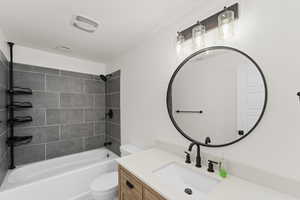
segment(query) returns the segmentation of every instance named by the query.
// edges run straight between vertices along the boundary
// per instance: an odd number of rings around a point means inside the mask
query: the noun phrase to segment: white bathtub
[[[88,193],[90,183],[98,176],[106,172],[117,171],[117,164],[115,160],[118,156],[105,148],[85,152],[62,157],[35,163],[22,166],[9,172],[0,189],[0,200],[64,200],[75,199],[80,196]]]

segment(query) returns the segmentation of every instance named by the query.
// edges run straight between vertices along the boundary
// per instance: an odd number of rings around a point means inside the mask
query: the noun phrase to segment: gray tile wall
[[[7,171],[8,165],[8,151],[6,143],[7,135],[8,135],[8,131],[6,123],[7,119],[7,112],[6,108],[7,100],[7,95],[6,91],[8,87],[8,78],[7,80],[8,74],[8,62],[3,53],[0,50],[0,122],[0,173],[0,185],[2,183]]]
[[[111,150],[119,155],[120,155],[120,148],[119,150],[121,138],[120,137],[120,75],[121,71],[117,71],[113,73],[112,72],[112,77],[107,81],[106,86],[106,110],[111,109],[113,110],[113,118],[111,119],[106,118],[106,140],[112,142],[112,146],[108,147]]]
[[[102,147],[105,140],[105,100],[105,83],[97,78],[95,75],[72,72],[20,64],[15,64],[15,85],[32,88],[33,92],[33,96],[16,96],[16,101],[29,101],[33,103],[34,108],[15,112],[21,115],[31,115],[33,118],[33,122],[28,123],[17,126],[15,130],[16,136],[30,135],[34,136],[31,143],[23,146],[16,147],[15,156],[17,165],[29,163],[57,157]],[[119,138],[116,138],[119,145]],[[117,101],[113,97],[113,102]]]

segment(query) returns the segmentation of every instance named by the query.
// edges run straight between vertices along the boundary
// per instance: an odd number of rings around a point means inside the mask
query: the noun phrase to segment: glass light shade
[[[234,16],[234,12],[225,8],[224,12],[220,13],[218,17],[218,25],[219,31],[221,38],[226,39],[232,37],[234,34],[234,21],[235,17]]]
[[[199,23],[192,29],[192,36],[193,44],[194,44],[196,48],[204,47],[205,45],[205,36],[206,30],[205,26]]]
[[[184,36],[180,33],[178,33],[176,43],[176,50],[178,55],[180,55],[180,54],[182,50],[182,46],[185,40]]]

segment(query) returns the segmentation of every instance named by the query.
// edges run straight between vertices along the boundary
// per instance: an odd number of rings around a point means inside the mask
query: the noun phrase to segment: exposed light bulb
[[[222,39],[227,39],[233,36],[234,34],[234,18],[235,20],[234,12],[231,10],[229,10],[225,7],[223,12],[218,16],[218,26],[220,35]]]
[[[177,55],[180,55],[182,51],[183,45],[183,44],[185,40],[184,36],[179,32],[178,33],[176,43],[176,47]]]
[[[200,24],[200,22],[197,22],[197,24],[192,30],[192,36],[193,44],[195,45],[196,49],[198,49],[205,46],[205,37],[206,29],[204,25]]]

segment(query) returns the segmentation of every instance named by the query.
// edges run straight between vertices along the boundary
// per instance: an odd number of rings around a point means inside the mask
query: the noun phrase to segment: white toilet
[[[94,199],[95,200],[115,200],[117,199],[118,191],[118,172],[114,171],[116,172],[112,172],[103,174],[94,180],[90,186],[91,193]],[[141,151],[142,150],[133,145],[128,144],[126,145],[122,145],[120,148],[122,158],[124,156],[125,156],[129,155],[133,153]]]

